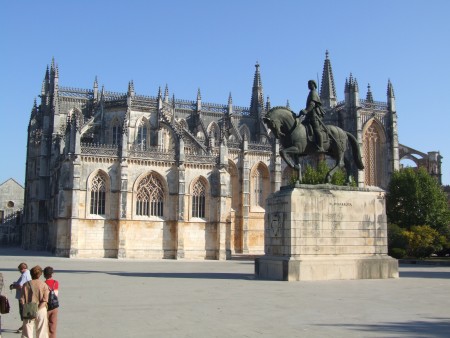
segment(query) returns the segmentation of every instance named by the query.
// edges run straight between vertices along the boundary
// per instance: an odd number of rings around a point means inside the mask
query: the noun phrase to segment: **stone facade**
[[[290,182],[292,174],[278,156],[279,144],[260,119],[270,107],[269,98],[264,99],[260,70],[257,63],[253,83],[250,107],[234,106],[230,94],[227,105],[203,102],[199,89],[195,101],[181,100],[170,97],[167,86],[154,97],[135,94],[132,80],[126,93],[109,92],[99,86],[96,78],[92,89],[78,89],[59,86],[59,70],[53,60],[43,80],[40,104],[35,103],[31,113],[28,133],[24,232],[22,242],[24,248],[52,250],[58,256],[79,257],[225,259],[236,253],[259,254],[264,253],[264,225],[265,203],[267,196]],[[325,122],[338,125],[353,133],[365,151],[366,171],[353,171],[359,186],[373,185],[385,188],[391,173],[399,167],[399,158],[395,101],[392,86],[389,82],[387,103],[374,102],[369,96],[366,100],[359,100],[357,81],[351,76],[346,82],[345,101],[337,102],[330,62],[327,53],[323,71],[321,95],[327,114]],[[306,159],[306,164],[316,159]]]
[[[9,179],[1,184],[0,185],[0,243],[5,244],[12,245],[20,243],[20,225],[22,221],[24,200],[24,188],[13,179]]]

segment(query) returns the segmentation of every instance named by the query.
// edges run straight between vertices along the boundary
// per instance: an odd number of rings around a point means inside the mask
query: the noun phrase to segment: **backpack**
[[[59,302],[58,298],[55,293],[53,288],[52,287],[51,289],[49,285],[50,293],[49,292],[48,303],[48,309],[49,311],[55,309],[59,307]]]
[[[9,313],[10,309],[10,305],[7,297],[3,295],[0,295],[0,314],[5,314]]]

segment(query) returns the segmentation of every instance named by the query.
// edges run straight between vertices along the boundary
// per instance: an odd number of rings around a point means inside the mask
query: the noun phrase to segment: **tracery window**
[[[148,126],[145,120],[142,120],[138,128],[137,132],[136,143],[141,150],[145,150],[147,148],[148,132]]]
[[[91,183],[90,194],[91,194],[90,209],[90,214],[99,215],[105,215],[106,193],[106,180],[104,176],[100,174],[98,174],[92,179]]]
[[[364,136],[363,145],[364,143],[365,173],[365,184],[372,186],[381,186],[381,178],[382,170],[380,160],[381,162],[381,137],[376,127],[373,123],[367,130]]]
[[[159,179],[155,175],[149,174],[140,181],[137,189],[137,193],[136,214],[140,216],[163,216],[163,209],[164,191],[163,186]]]
[[[254,185],[254,197],[255,205],[263,207],[262,195],[263,197],[263,177],[259,167],[255,173],[253,177]]]
[[[173,148],[173,141],[171,136],[171,132],[166,128],[168,127],[162,127],[160,132],[160,136],[161,138],[159,143],[160,149],[162,149],[165,151],[172,150]]]
[[[117,145],[120,144],[121,129],[120,122],[116,119],[115,119],[112,124],[112,143],[113,145]]]
[[[192,217],[205,218],[206,200],[206,188],[204,184],[201,180],[198,180],[195,184],[193,188],[192,195]]]
[[[260,164],[254,171],[251,178],[252,196],[252,205],[257,206],[264,208],[265,206],[265,198],[267,197],[268,189],[267,184],[268,176],[265,169],[263,165]]]

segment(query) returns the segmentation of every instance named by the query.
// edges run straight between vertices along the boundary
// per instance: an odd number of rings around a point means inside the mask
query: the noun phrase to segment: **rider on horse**
[[[298,117],[306,114],[306,119],[302,123],[311,125],[313,129],[317,147],[318,147],[318,152],[326,152],[323,148],[323,135],[321,129],[321,122],[324,115],[324,111],[321,106],[322,106],[320,98],[316,90],[318,86],[314,80],[308,80],[308,87],[310,90],[308,97],[307,96],[306,108],[300,111]]]

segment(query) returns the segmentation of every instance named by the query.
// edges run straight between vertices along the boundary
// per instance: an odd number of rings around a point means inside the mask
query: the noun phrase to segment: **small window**
[[[14,203],[13,201],[8,201],[7,203],[7,207],[12,208],[13,208],[15,204]]]

